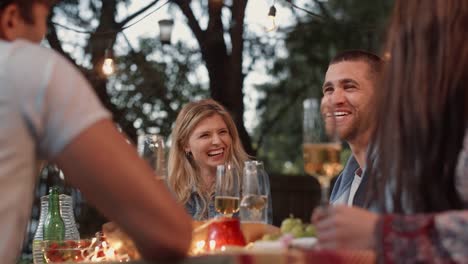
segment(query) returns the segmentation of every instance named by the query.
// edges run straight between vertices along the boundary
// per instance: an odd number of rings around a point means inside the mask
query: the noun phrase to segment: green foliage
[[[266,95],[260,101],[257,109],[260,113],[260,125],[255,129],[253,137],[258,140],[258,158],[264,160],[270,170],[280,173],[296,172],[303,173],[302,148],[302,101],[308,97],[315,97],[320,98],[322,94],[321,90],[323,79],[330,59],[338,52],[349,49],[363,49],[379,53],[387,17],[391,9],[392,0],[373,1],[369,0],[331,0],[326,3],[317,4],[308,8],[321,15],[323,19],[314,18],[300,23],[286,35],[285,44],[288,51],[288,56],[279,58],[269,70],[270,75],[278,77],[277,82],[264,84],[256,88]]]
[[[136,136],[133,132],[137,129],[145,130],[149,127],[156,127],[159,133],[168,139],[172,124],[180,108],[189,101],[209,95],[206,80],[200,80],[196,74],[200,69],[201,55],[198,49],[192,50],[182,43],[178,43],[171,45],[162,45],[157,38],[139,38],[139,44],[136,48],[126,45],[122,48],[114,44],[114,58],[116,62],[116,73],[107,80],[107,93],[104,97],[108,98],[113,107],[114,120],[132,137]],[[103,32],[114,32],[116,24],[126,18],[107,17],[115,13],[102,11],[105,4],[110,11],[128,6],[133,0],[117,0],[106,2],[99,0],[90,0],[83,3],[76,0],[62,0],[54,10],[54,20],[64,18],[76,28],[92,32],[96,30],[101,32],[96,34],[85,34],[86,42],[79,44],[75,47],[83,52],[84,56],[78,59],[84,68],[99,67],[99,65],[88,65],[101,61],[97,59],[89,59],[93,56],[100,56],[95,50],[111,47],[113,33],[108,35],[102,33]],[[95,77],[97,73],[91,72],[89,80],[96,90],[102,89],[101,80]]]
[[[23,255],[22,255],[20,259],[17,260],[17,264],[32,264],[33,262],[32,256],[30,255],[25,254]]]
[[[170,46],[163,46],[157,41],[153,39],[141,39],[139,52],[131,52],[118,58],[118,65],[119,71],[115,77],[115,87],[110,85],[108,91],[112,99],[112,103],[125,113],[118,122],[124,126],[134,126],[138,129],[145,129],[149,127],[157,127],[160,133],[167,138],[170,134],[172,125],[181,107],[189,101],[198,98],[207,96],[208,91],[201,84],[189,81],[189,77],[193,74],[201,59],[199,54],[190,50],[181,43]],[[152,60],[151,56],[162,50],[172,56],[164,56],[162,60]]]

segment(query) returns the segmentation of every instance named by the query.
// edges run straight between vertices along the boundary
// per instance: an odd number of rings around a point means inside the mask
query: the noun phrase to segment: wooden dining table
[[[342,263],[351,264],[367,264],[376,263],[376,255],[371,251],[337,250],[304,250],[292,249],[294,250],[289,250],[285,253],[272,252],[252,253],[219,254],[190,257],[181,260],[163,261],[137,261],[125,262],[131,264],[213,264],[304,264],[308,263],[333,264],[338,264]],[[121,262],[104,262],[101,264],[116,264]]]
[[[275,247],[254,247],[256,246],[241,248],[232,248],[226,251],[215,251],[202,253],[202,255],[190,256],[180,260],[164,261],[137,261],[125,262],[132,264],[193,264],[204,263],[213,264],[217,263],[226,264],[292,264],[315,263],[334,263],[368,264],[376,262],[376,256],[373,251],[343,250],[331,250],[319,249],[315,247],[299,247],[290,245],[289,247],[285,246]],[[274,226],[262,223],[242,223],[241,228],[247,243],[256,241],[261,238],[264,234],[279,232],[279,228]],[[215,220],[204,222],[194,222],[193,225],[192,247],[200,240],[206,239],[207,235],[207,228],[211,222]],[[111,233],[108,231],[107,241],[112,242]],[[127,239],[120,237],[120,241],[126,241]],[[111,262],[102,262],[105,263],[113,263]]]

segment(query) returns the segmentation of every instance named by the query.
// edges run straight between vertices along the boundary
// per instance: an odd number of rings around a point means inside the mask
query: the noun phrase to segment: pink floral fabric
[[[468,209],[459,211],[449,211],[437,214],[413,215],[385,215],[380,218],[377,228],[377,249],[379,263],[468,263]],[[468,202],[468,133],[462,150],[459,156],[456,179],[457,190],[463,201]]]

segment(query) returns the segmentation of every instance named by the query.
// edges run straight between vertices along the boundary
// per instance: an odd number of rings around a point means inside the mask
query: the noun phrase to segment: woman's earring
[[[190,152],[185,152],[185,155],[187,159],[191,159],[192,153]]]

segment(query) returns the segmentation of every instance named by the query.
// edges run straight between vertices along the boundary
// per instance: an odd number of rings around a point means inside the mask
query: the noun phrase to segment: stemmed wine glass
[[[146,160],[155,173],[157,179],[165,180],[167,175],[167,171],[165,157],[165,151],[164,138],[160,135],[156,133],[143,133],[138,136],[138,147],[137,145],[139,155],[145,160]]]
[[[240,190],[239,179],[239,173],[237,169],[231,165],[227,164],[228,165],[218,165],[216,174],[215,197],[215,210],[226,217],[232,217],[233,214],[239,211]]]
[[[321,190],[321,205],[327,205],[329,200],[328,195],[330,182],[334,176],[338,174],[343,169],[340,160],[340,154],[342,147],[337,135],[336,126],[336,120],[331,100],[325,101],[321,101],[327,103],[324,115],[321,114],[318,99],[314,98],[309,98],[303,101],[304,108],[303,129],[303,149],[304,169],[306,173],[316,178],[320,184]]]
[[[257,166],[257,172],[259,181],[260,193],[262,197],[266,202],[266,204],[263,211],[262,220],[264,222],[270,224],[272,223],[272,200],[270,186],[270,182],[269,177],[265,169],[262,161],[257,160],[255,162]]]
[[[251,161],[246,161],[244,168],[242,190],[242,198],[240,206],[240,215],[241,221],[246,222],[264,222],[266,215],[266,208],[268,204],[268,192],[266,184],[265,176],[263,173],[263,164],[259,164],[258,161],[253,160]]]

